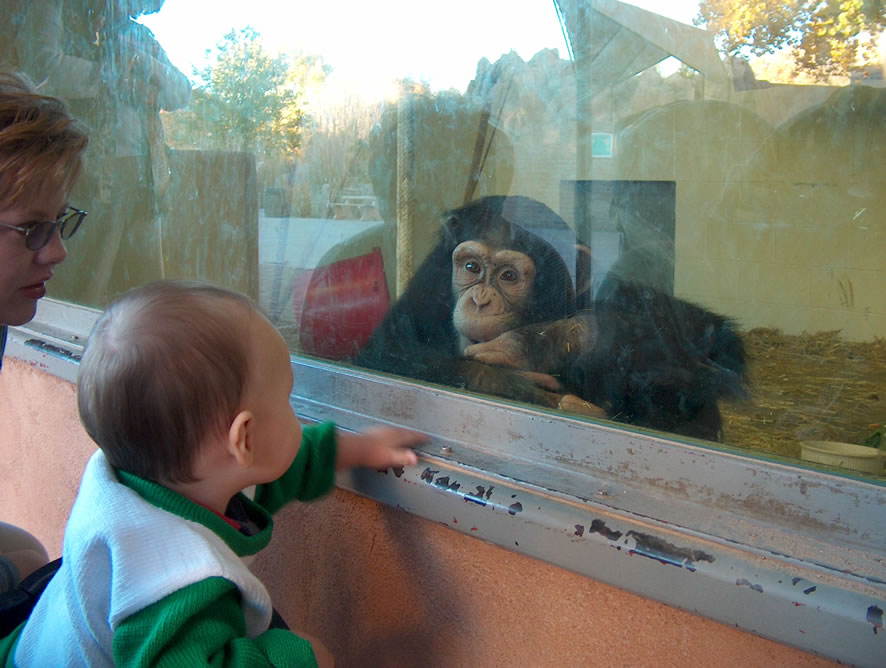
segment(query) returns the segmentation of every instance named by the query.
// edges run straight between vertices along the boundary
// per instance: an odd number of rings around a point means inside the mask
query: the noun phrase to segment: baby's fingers
[[[365,433],[372,435],[375,438],[393,448],[407,448],[427,442],[430,438],[421,432],[397,427],[387,427],[385,426],[372,428]]]
[[[410,449],[404,448],[392,449],[379,453],[373,458],[373,463],[369,466],[380,472],[386,472],[390,469],[394,469],[398,476],[402,473],[404,466],[414,466],[418,464],[418,458],[415,452]]]
[[[400,448],[391,451],[391,462],[387,465],[391,467],[416,466],[418,463],[418,458],[416,453],[412,449],[406,448]]]

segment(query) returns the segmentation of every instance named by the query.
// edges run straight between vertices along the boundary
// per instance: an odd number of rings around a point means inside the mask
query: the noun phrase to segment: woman
[[[63,102],[57,99],[36,94],[28,81],[17,75],[0,70],[0,364],[6,337],[6,325],[23,325],[34,317],[38,300],[46,294],[46,284],[52,277],[54,267],[65,259],[66,251],[62,241],[76,232],[86,213],[68,206],[68,195],[80,171],[83,152],[87,143],[86,129],[70,116]],[[30,533],[0,522],[0,593],[17,586],[19,581],[44,564],[48,558],[42,545]]]

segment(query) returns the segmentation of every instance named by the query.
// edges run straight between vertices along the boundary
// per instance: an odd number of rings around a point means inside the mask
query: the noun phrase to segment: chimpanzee
[[[359,366],[552,407],[557,406],[563,392],[549,391],[557,386],[555,380],[535,374],[501,368],[470,359],[462,353],[467,344],[490,339],[521,325],[567,318],[575,312],[575,299],[570,274],[560,255],[551,244],[502,216],[502,209],[517,212],[513,218],[569,232],[565,222],[546,206],[529,198],[491,196],[444,214],[438,240],[401,295],[353,361]],[[482,264],[480,274],[484,280],[482,286],[468,278]],[[464,266],[453,272],[454,252]],[[474,306],[474,314],[467,311],[469,304]],[[489,303],[477,304],[488,296]]]
[[[486,197],[444,214],[440,237],[400,298],[353,361],[359,366],[551,407],[562,407],[586,414],[711,440],[719,440],[721,421],[717,400],[744,394],[745,360],[743,344],[731,320],[647,286],[622,282],[603,300],[577,312],[571,275],[560,254],[541,235],[551,236],[550,231],[570,232],[565,222],[546,206],[527,197]]]

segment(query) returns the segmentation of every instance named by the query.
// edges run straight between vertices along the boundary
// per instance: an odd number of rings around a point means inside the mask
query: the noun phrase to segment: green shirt
[[[310,642],[285,629],[270,629],[256,637],[248,639],[238,589],[232,582],[220,577],[213,577],[184,587],[135,613],[119,624],[113,637],[113,657],[117,666],[168,666],[172,667],[204,665],[221,666],[317,666]],[[318,497],[330,490],[334,481],[336,447],[333,424],[328,423],[304,429],[300,449],[288,471],[276,481],[257,487],[254,502],[239,493],[235,499],[246,511],[255,531],[250,535],[246,535],[211,511],[158,484],[117,470],[118,479],[152,504],[177,516],[202,524],[218,535],[238,557],[255,554],[269,543],[273,526],[271,515],[292,499],[307,501]],[[16,640],[24,624],[7,638],[0,641],[0,657],[6,666],[12,666]]]

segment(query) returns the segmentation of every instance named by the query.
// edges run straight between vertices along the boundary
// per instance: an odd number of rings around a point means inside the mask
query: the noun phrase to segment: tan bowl
[[[801,450],[801,458],[805,460],[869,473],[882,474],[886,463],[886,452],[871,447],[834,441],[804,441],[800,442]]]

